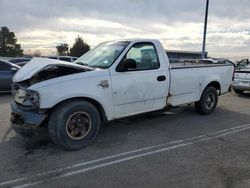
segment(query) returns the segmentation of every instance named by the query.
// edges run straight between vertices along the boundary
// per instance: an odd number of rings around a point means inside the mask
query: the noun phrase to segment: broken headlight
[[[19,104],[24,105],[22,106],[32,107],[36,108],[39,107],[40,103],[40,99],[39,94],[37,91],[30,90],[26,90],[21,88],[18,89],[13,92],[13,93],[15,101]]]
[[[36,91],[31,90],[27,90],[27,97],[32,103],[35,108],[39,107],[40,103],[40,97],[38,92]]]

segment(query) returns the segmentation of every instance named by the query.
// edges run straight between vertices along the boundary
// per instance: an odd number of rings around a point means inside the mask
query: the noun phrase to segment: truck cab
[[[57,144],[67,149],[78,149],[88,145],[94,140],[98,133],[102,121],[106,122],[116,119],[142,113],[163,109],[169,106],[176,106],[185,104],[194,103],[197,110],[203,114],[208,114],[213,112],[216,107],[218,99],[218,95],[227,93],[232,82],[233,68],[231,64],[199,64],[195,63],[170,65],[167,55],[164,48],[158,40],[140,39],[133,39],[129,40],[111,41],[102,43],[81,57],[71,64],[57,60],[46,59],[42,58],[34,58],[30,62],[20,69],[13,79],[13,91],[14,99],[11,104],[12,112],[11,126],[20,134],[36,130],[42,127],[48,129],[51,139]]]

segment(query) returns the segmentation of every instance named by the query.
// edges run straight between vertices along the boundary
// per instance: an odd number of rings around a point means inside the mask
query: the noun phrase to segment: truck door
[[[158,54],[163,52],[158,52],[154,44],[146,42],[148,43],[136,43],[131,47],[118,65],[115,71],[111,71],[112,93],[115,118],[117,118],[144,112],[151,111],[164,108],[166,104],[166,98],[168,94],[169,83],[169,79],[168,70],[166,70],[166,66],[162,66],[159,61],[164,61],[163,58],[159,58]],[[127,67],[131,67],[122,71],[121,67],[125,66],[124,65],[125,62],[135,64]]]

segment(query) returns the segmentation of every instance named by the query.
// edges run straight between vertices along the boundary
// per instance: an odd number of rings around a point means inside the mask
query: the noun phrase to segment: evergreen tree
[[[71,57],[72,56],[80,57],[81,56],[90,50],[90,46],[85,42],[84,41],[82,38],[82,36],[81,38],[78,34],[78,36],[75,40],[75,42],[73,46],[70,50]]]
[[[23,49],[22,49],[20,44],[17,44],[17,39],[14,32],[10,32],[10,30],[6,27],[1,27],[0,32],[0,56],[12,57],[17,56],[23,56]]]

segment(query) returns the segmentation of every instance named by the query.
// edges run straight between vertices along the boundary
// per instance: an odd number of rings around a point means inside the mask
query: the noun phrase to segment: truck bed
[[[172,106],[178,106],[178,105],[192,102],[199,101],[201,95],[208,83],[216,81],[215,82],[219,83],[220,87],[220,94],[228,92],[228,89],[233,78],[227,75],[233,75],[232,64],[228,63],[190,63],[192,62],[185,63],[179,62],[181,63],[170,63],[171,70],[170,95],[168,99],[168,103]]]
[[[170,68],[172,69],[176,69],[191,68],[198,68],[211,67],[226,66],[232,66],[232,64],[228,63],[212,63],[198,62],[200,63],[192,62],[177,62],[173,63],[170,63]]]

